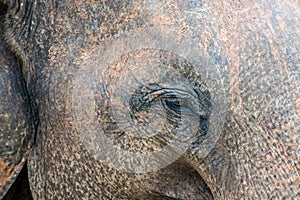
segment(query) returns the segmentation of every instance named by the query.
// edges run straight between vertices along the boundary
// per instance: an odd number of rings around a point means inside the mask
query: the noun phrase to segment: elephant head
[[[133,0],[67,1],[1,0],[3,14],[2,37],[3,45],[0,58],[1,74],[11,84],[0,83],[0,91],[12,91],[10,98],[21,103],[12,103],[1,97],[0,111],[4,113],[17,113],[12,115],[0,115],[1,145],[7,144],[0,153],[1,189],[5,193],[27,158],[30,186],[34,199],[262,199],[295,198],[300,196],[300,144],[299,119],[300,51],[299,4],[291,1],[257,1],[155,0],[151,1]],[[16,129],[5,129],[9,123],[22,120],[23,125]],[[16,150],[9,155],[8,149],[13,145]],[[19,111],[11,110],[12,104],[16,104]],[[8,143],[10,135],[16,136]]]

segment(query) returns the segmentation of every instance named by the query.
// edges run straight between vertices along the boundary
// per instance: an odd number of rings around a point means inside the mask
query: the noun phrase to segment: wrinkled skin
[[[33,141],[34,135],[32,129],[31,109],[30,102],[24,79],[22,78],[21,65],[20,60],[16,58],[14,54],[6,44],[2,34],[0,37],[0,109],[0,175],[0,199],[4,193],[3,191],[7,191],[18,175],[22,168],[30,151]],[[0,32],[3,33],[4,24],[0,24]],[[3,16],[1,11],[0,20],[2,21],[4,16]],[[0,10],[1,10],[6,8],[0,6]]]
[[[29,98],[17,89],[13,98],[25,103],[19,104],[30,110],[22,109],[27,126],[22,129],[29,141],[35,140],[30,155],[23,149],[14,153],[24,160],[28,157],[28,167],[30,186],[34,199],[285,199],[294,199],[300,196],[300,116],[300,89],[300,50],[300,4],[290,1],[202,1],[144,1],[140,0],[126,1],[70,1],[26,1],[22,4],[1,0],[2,4],[7,6],[6,23],[4,27],[5,47],[0,50],[6,52],[9,47],[18,58],[7,58],[7,54],[1,54],[7,61],[1,63],[1,69],[8,65],[11,73],[24,82],[21,91],[28,90]],[[132,152],[158,148],[173,141],[176,147],[185,150],[173,161],[156,170],[134,173],[107,165],[101,158],[108,159],[98,136],[105,135],[127,150]],[[13,172],[0,179],[6,185],[0,189],[3,195],[23,164],[19,159]],[[134,134],[150,136],[154,131],[156,135],[152,140],[140,138],[134,141]],[[1,130],[1,146],[4,137],[14,130]],[[179,102],[164,94],[170,93],[183,100]],[[7,160],[7,155],[0,152],[4,161],[0,160],[1,168]],[[178,109],[178,104],[181,109],[175,116],[167,113]],[[183,130],[172,135],[172,130],[184,126]],[[17,59],[22,59],[22,66],[14,65]],[[182,142],[181,134],[192,141]],[[12,106],[2,101],[0,108]],[[168,120],[162,120],[165,112]],[[169,154],[159,160],[173,156]],[[95,115],[96,122],[90,123]],[[178,125],[181,118],[183,126]],[[31,137],[34,132],[37,138]],[[129,103],[124,106],[123,101]]]

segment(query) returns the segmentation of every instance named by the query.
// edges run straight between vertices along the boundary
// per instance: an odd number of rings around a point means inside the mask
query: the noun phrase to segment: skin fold
[[[300,86],[300,28],[299,3],[292,1],[251,1],[162,0],[144,1],[140,0],[94,1],[16,1],[0,0],[2,8],[0,59],[0,77],[8,81],[0,92],[15,88],[11,98],[18,103],[11,103],[0,96],[0,117],[15,104],[19,106],[19,118],[12,114],[0,127],[0,171],[0,199],[5,194],[27,158],[30,187],[34,199],[295,199],[300,196],[300,137],[299,132]],[[15,152],[10,156],[2,148],[10,134],[26,139],[15,139]],[[14,130],[4,129],[10,121],[22,120],[23,134]],[[151,160],[150,153],[167,146],[171,147]],[[7,163],[12,163],[12,170],[8,169]],[[20,140],[27,142],[20,146]]]
[[[5,39],[2,34],[0,37],[0,113],[0,179],[0,199],[10,187],[20,172],[29,154],[33,141],[34,136],[33,131],[33,127],[31,115],[32,115],[30,107],[29,98],[24,79],[22,77],[21,66],[21,62],[14,54],[6,43]],[[1,13],[0,16],[0,20],[3,21],[4,16],[2,12],[8,8],[0,6]],[[1,22],[0,28],[0,32],[3,33],[4,26]]]

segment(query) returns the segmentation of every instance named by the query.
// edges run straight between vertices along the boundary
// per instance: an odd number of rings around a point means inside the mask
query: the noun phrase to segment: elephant
[[[164,0],[103,0],[73,1],[0,0],[1,16],[0,75],[0,157],[0,200],[5,195],[23,167],[27,165],[29,183],[33,199],[295,199],[300,197],[300,88],[300,3],[295,1],[263,0],[252,1]]]

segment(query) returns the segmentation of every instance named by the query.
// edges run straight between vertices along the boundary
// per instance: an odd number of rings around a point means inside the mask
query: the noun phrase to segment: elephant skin
[[[30,155],[21,154],[24,159],[28,158],[28,170],[31,191],[34,199],[296,199],[300,197],[300,116],[300,65],[300,4],[293,1],[259,1],[155,0],[151,1],[135,0],[125,0],[75,1],[10,1],[2,0],[0,4],[7,5],[4,32],[5,40],[18,59],[23,60],[19,71],[13,72],[22,78],[30,95],[30,108],[36,137]],[[172,148],[153,161],[141,160],[138,152],[152,152],[156,149],[161,149],[171,143]],[[125,150],[119,153],[118,148]]]

